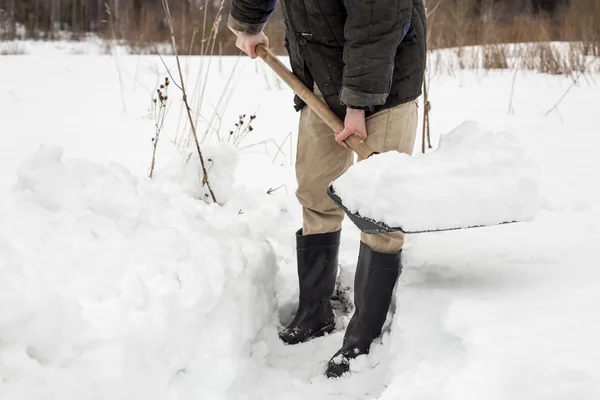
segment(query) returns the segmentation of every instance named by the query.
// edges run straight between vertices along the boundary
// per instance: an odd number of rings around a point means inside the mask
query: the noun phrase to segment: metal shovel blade
[[[328,188],[327,192],[329,196],[337,206],[344,210],[344,211],[355,225],[363,232],[367,234],[379,234],[397,232],[402,232],[406,234],[411,234],[448,231],[486,227],[491,226],[511,224],[519,222],[521,221],[509,221],[486,225],[477,225],[427,230],[411,231],[403,229],[402,227],[392,227],[381,221],[377,221],[367,217],[361,216],[359,213],[350,211],[347,207],[345,207],[341,198],[336,194],[332,184]]]
[[[361,216],[359,213],[354,213],[345,207],[341,198],[336,194],[332,184],[328,188],[327,192],[329,196],[337,206],[344,210],[353,223],[363,232],[369,234],[376,234],[396,232],[404,232],[401,227],[391,227],[385,223]]]

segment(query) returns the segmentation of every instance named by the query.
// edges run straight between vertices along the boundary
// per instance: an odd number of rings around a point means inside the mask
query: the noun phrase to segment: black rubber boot
[[[338,264],[338,256],[341,231],[331,233],[302,236],[302,229],[296,232],[297,248],[297,257],[299,284],[299,305],[294,319],[284,330],[279,333],[281,340],[288,344],[294,344],[301,343],[333,331],[335,326],[335,319],[330,299],[334,293]]]
[[[368,353],[372,342],[380,335],[387,316],[395,284],[402,270],[401,259],[401,251],[393,254],[376,252],[372,250],[365,244],[361,243],[354,284],[354,294],[355,310],[346,330],[342,347],[329,361],[326,372],[327,377],[332,378],[339,377],[349,371],[350,360],[364,354]]]

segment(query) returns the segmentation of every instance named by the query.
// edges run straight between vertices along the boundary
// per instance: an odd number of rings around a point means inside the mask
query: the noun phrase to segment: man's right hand
[[[257,56],[256,50],[256,46],[261,43],[268,48],[269,41],[267,36],[262,32],[255,34],[249,34],[240,32],[235,34],[237,34],[236,47],[245,52],[251,59],[255,59]]]

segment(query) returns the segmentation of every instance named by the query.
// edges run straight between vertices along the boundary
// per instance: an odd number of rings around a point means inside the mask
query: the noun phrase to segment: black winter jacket
[[[328,105],[340,118],[344,118],[346,107],[366,109],[368,114],[412,100],[420,96],[426,58],[426,16],[422,0],[280,0],[286,27],[286,43],[293,72],[311,90],[315,82]],[[233,30],[246,33],[259,33],[275,7],[276,0],[232,0],[233,4],[228,23]],[[297,111],[305,105],[296,95],[295,100]]]

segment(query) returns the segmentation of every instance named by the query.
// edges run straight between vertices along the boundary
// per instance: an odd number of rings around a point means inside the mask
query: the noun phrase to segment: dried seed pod
[[[166,86],[162,85],[161,84],[160,89],[164,89],[164,87]]]
[[[254,128],[252,126],[248,126],[248,129],[250,132],[253,131]]]
[[[254,114],[250,116],[250,120],[254,120],[256,118],[256,114],[255,116]]]

